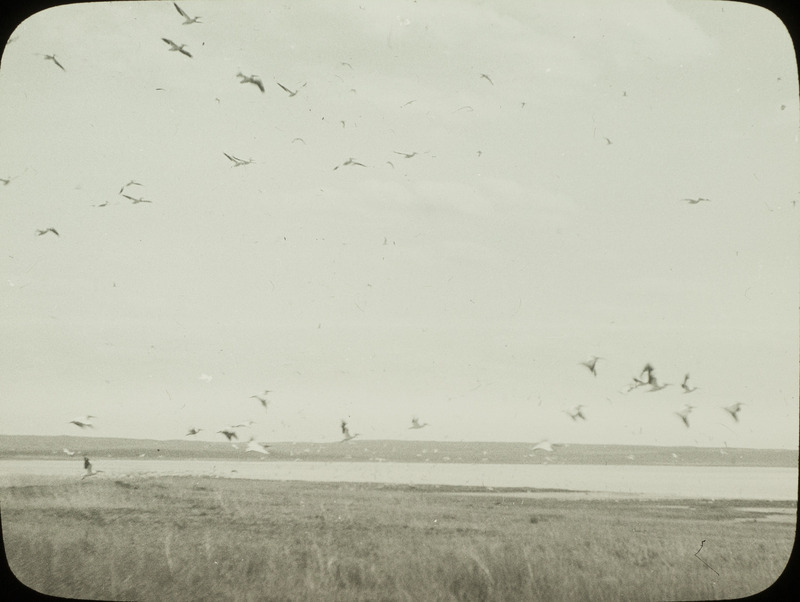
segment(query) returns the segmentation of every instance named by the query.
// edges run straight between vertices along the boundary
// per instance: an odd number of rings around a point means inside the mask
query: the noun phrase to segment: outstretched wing
[[[178,3],[173,2],[174,5],[178,13],[182,16],[187,19],[189,19],[188,15],[176,4]]]

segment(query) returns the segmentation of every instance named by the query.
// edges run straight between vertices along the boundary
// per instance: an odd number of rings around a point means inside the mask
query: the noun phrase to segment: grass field
[[[794,503],[612,500],[569,500],[523,497],[510,492],[446,487],[423,487],[256,481],[211,478],[161,477],[115,479],[103,477],[82,481],[0,488],[3,538],[9,566],[24,584],[49,595],[114,600],[594,600],[681,600],[735,598],[764,590],[782,573],[792,548],[795,532]]]

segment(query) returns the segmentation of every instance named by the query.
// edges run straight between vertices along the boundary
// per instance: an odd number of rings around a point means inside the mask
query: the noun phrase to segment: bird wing
[[[178,48],[178,46],[172,41],[166,38],[162,38],[163,41],[171,46],[173,50],[174,49],[177,50]]]
[[[55,64],[63,70],[65,71],[65,69],[58,61],[55,57],[54,55],[51,59]]]
[[[179,51],[190,58],[192,58],[192,54],[182,48],[178,48]]]
[[[173,2],[174,5],[176,9],[180,15],[187,19],[189,19],[189,17],[177,4]]]
[[[293,92],[279,82],[276,82],[278,86],[279,86],[285,91],[290,94],[294,93]]]
[[[252,82],[259,88],[262,93],[265,92],[265,89],[261,80],[257,79],[253,79]]]

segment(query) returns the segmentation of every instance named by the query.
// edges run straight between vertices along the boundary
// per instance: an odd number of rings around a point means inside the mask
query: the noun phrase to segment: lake
[[[130,476],[208,476],[272,480],[291,480],[325,482],[359,482],[392,484],[503,487],[564,490],[630,497],[797,500],[798,472],[796,468],[776,467],[590,465],[538,465],[358,462],[315,462],[133,459],[96,459],[93,468],[103,471],[96,479]],[[14,459],[0,461],[0,486],[32,482],[33,477],[79,478],[83,474],[82,459],[39,460]],[[558,496],[564,492],[539,492]]]

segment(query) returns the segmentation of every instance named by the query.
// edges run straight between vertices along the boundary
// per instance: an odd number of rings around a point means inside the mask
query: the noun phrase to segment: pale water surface
[[[621,497],[640,496],[675,498],[797,500],[798,472],[796,468],[776,467],[641,466],[631,465],[526,465],[484,464],[324,462],[247,461],[124,459],[94,459],[94,469],[104,471],[93,479],[154,475],[209,476],[272,480],[289,480],[327,482],[358,482],[423,485],[448,485],[570,490],[607,495],[617,494]],[[79,478],[83,473],[82,460],[15,460],[0,460],[0,487],[31,481],[33,477]]]

